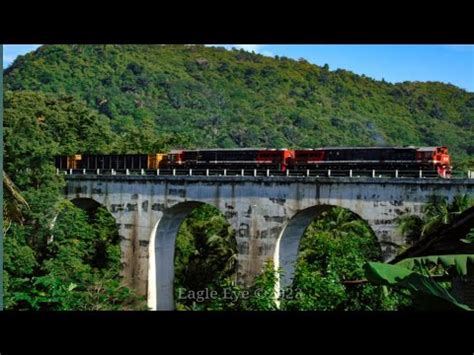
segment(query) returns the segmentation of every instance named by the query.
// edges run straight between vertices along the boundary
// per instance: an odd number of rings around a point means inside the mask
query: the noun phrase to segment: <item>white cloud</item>
[[[229,50],[233,48],[238,49],[242,49],[249,52],[253,52],[266,56],[274,57],[274,54],[267,50],[265,50],[266,45],[254,44],[233,44],[219,45],[209,44],[211,45],[206,45],[208,46],[223,47]]]
[[[250,44],[240,44],[238,45],[233,45],[234,47],[238,49],[242,49],[246,51],[259,53],[259,52],[263,46],[262,45]]]
[[[209,44],[205,46],[218,47],[223,47],[229,50],[234,48],[237,49],[242,49],[246,51],[258,53],[261,49],[263,47],[262,45],[252,44]]]
[[[4,53],[3,58],[3,69],[7,68],[7,67],[11,65],[16,57],[16,56],[9,55],[5,55]]]
[[[272,57],[276,56],[271,52],[266,50],[264,51],[262,51],[259,53],[265,56]]]
[[[23,55],[29,52],[37,49],[40,45],[3,45],[3,67],[4,69],[10,65],[19,55]]]
[[[3,61],[5,62],[9,62],[14,60],[16,56],[9,55],[5,55],[4,53],[3,57]]]
[[[468,45],[445,45],[445,47],[458,52],[474,52],[474,45],[470,45],[466,44]]]

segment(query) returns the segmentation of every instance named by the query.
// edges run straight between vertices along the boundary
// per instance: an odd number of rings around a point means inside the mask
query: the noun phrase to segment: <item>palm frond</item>
[[[4,225],[3,230],[4,234],[8,231],[13,221],[20,223],[24,220],[21,211],[21,207],[23,206],[29,210],[29,205],[13,182],[7,174],[3,170],[3,185],[5,193],[4,200],[3,209],[3,213]]]
[[[29,206],[27,202],[21,194],[20,192],[8,175],[3,170],[3,185],[6,190],[7,194],[7,196],[11,197],[14,201],[16,201],[20,204],[25,206],[25,207],[29,208]]]

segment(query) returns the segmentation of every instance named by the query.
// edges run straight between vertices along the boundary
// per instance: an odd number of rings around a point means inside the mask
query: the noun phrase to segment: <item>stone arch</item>
[[[309,207],[298,212],[290,218],[282,230],[276,244],[274,256],[274,264],[276,269],[281,268],[284,272],[278,282],[277,291],[281,288],[291,285],[294,276],[295,266],[298,257],[300,242],[306,230],[312,222],[316,219],[325,211],[338,207],[348,210],[359,218],[365,221],[375,235],[375,233],[371,225],[358,214],[348,208],[334,205],[318,205]]]
[[[174,261],[176,240],[180,226],[193,210],[207,203],[196,201],[185,201],[177,204],[163,211],[163,215],[155,225],[150,236],[149,253],[148,284],[148,292],[147,299],[148,307],[153,310],[172,310],[175,308],[174,295]],[[221,209],[213,204],[208,204],[215,207],[224,215]]]

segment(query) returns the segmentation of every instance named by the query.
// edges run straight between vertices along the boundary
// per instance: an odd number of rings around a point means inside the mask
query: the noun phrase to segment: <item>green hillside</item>
[[[110,148],[115,151],[133,152],[174,147],[304,147],[350,145],[447,145],[453,153],[455,166],[465,168],[474,155],[474,94],[451,85],[434,82],[392,84],[375,80],[343,70],[332,71],[327,66],[321,67],[309,63],[302,59],[297,61],[283,57],[272,58],[239,50],[228,50],[201,46],[137,45],[46,45],[33,52],[18,58],[4,73],[4,89],[14,91],[24,90],[51,93],[60,97],[69,96],[85,101],[88,108],[110,118],[110,125],[116,136]]]

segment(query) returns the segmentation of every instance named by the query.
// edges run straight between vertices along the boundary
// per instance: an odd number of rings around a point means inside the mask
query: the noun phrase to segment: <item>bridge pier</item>
[[[274,263],[276,269],[282,269],[284,272],[279,281],[279,287],[284,288],[291,285],[294,276],[295,266],[298,256],[300,241],[307,227],[324,211],[330,209],[326,206],[313,206],[315,207],[308,208],[296,214],[282,230],[281,234],[277,242],[274,253]]]
[[[155,229],[155,235],[151,237],[154,242],[151,246],[150,261],[153,265],[150,269],[149,282],[149,291],[154,296],[148,298],[148,303],[150,308],[160,310],[173,310],[175,306],[174,299],[174,260],[176,239],[180,226],[184,220],[195,208],[203,204],[199,202],[181,203],[168,209],[164,212]]]
[[[271,220],[269,216],[273,215],[258,201],[251,201],[247,203],[238,203],[234,206],[233,211],[236,217],[228,219],[230,224],[236,232],[237,252],[237,281],[239,284],[248,285],[253,281],[254,277],[260,273],[266,261],[273,261],[273,256],[275,243],[283,227],[284,217],[277,216],[277,220]]]

